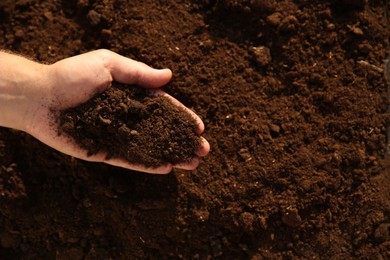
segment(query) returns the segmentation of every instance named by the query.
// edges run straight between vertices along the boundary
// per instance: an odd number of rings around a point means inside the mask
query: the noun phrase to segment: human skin
[[[169,173],[174,168],[193,170],[199,165],[199,158],[207,155],[210,149],[209,143],[201,136],[201,144],[195,156],[189,163],[172,165],[167,163],[155,168],[147,168],[142,165],[136,165],[117,158],[106,159],[106,155],[103,151],[89,157],[87,151],[79,147],[73,139],[63,133],[59,134],[55,115],[60,111],[84,103],[98,93],[102,92],[111,86],[112,80],[127,84],[134,84],[151,90],[156,95],[164,95],[171,99],[174,104],[182,107],[196,119],[197,125],[195,131],[199,136],[204,130],[204,124],[196,114],[159,88],[169,82],[172,77],[172,72],[168,69],[156,70],[142,63],[132,60],[110,51],[102,49],[65,59],[49,65],[38,63],[23,57],[2,51],[0,51],[0,126],[21,130],[33,136],[42,142],[61,152],[86,161],[101,162],[120,167],[143,172],[159,174]]]

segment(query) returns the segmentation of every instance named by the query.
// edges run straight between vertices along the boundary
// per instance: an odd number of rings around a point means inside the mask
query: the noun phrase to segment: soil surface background
[[[0,47],[48,63],[99,48],[106,48],[158,68],[168,67],[173,70],[174,80],[163,89],[200,115],[206,126],[205,136],[213,149],[197,170],[189,172],[178,170],[166,176],[148,175],[99,164],[88,163],[57,153],[26,134],[3,128],[0,132],[0,259],[309,259],[390,259],[390,197],[386,134],[388,101],[386,84],[381,70],[387,56],[388,36],[383,1],[359,1],[247,0],[239,1],[225,0],[179,1],[157,0],[134,1],[116,0],[19,0],[0,2]]]

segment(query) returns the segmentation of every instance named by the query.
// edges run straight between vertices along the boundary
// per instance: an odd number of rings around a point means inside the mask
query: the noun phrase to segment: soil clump
[[[148,167],[156,167],[164,163],[184,163],[195,157],[196,150],[200,145],[200,139],[195,133],[196,121],[183,109],[173,104],[167,97],[147,95],[149,91],[136,86],[127,86],[114,82],[112,87],[83,104],[79,106],[62,111],[60,115],[60,132],[70,135],[82,148],[87,150],[89,155],[93,155],[99,152],[105,152],[107,158],[121,158],[133,164],[139,164]]]

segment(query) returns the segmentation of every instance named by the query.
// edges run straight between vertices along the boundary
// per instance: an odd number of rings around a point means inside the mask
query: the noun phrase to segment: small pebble
[[[109,125],[113,122],[109,119],[103,118],[103,117],[99,115],[99,119],[102,123],[106,125]]]
[[[85,208],[90,208],[92,205],[91,201],[87,198],[83,200],[82,203]]]
[[[49,21],[52,21],[54,18],[53,14],[51,13],[53,12],[48,11],[47,12],[43,12],[45,13],[43,14],[45,18]]]
[[[95,11],[96,10],[92,10],[87,14],[87,18],[89,22],[92,26],[95,26],[99,24],[101,20],[101,14]]]
[[[23,38],[23,37],[25,34],[23,30],[21,29],[17,29],[19,30],[16,30],[14,34],[16,38]]]
[[[360,36],[364,35],[363,31],[358,27],[354,25],[347,25],[347,26],[353,34]]]
[[[112,35],[112,31],[108,29],[102,29],[101,32],[102,36],[106,37],[110,37]]]
[[[264,66],[269,64],[272,60],[270,49],[264,46],[260,46],[256,47],[253,47],[252,49],[257,62],[260,66]]]
[[[327,25],[327,29],[330,31],[331,31],[335,29],[335,24],[331,23]]]
[[[282,18],[282,14],[278,12],[276,12],[270,15],[266,18],[268,23],[269,23],[274,26],[279,26],[281,22]]]
[[[79,0],[77,4],[78,8],[80,8],[80,9],[88,6],[89,2],[88,0]]]
[[[282,218],[283,223],[284,223],[288,226],[295,228],[300,226],[302,222],[301,216],[298,214],[298,210],[294,208],[289,208]]]
[[[298,20],[295,16],[291,15],[289,15],[282,20],[280,25],[279,28],[282,32],[290,32],[295,30],[295,27],[297,23],[298,25]]]
[[[271,131],[275,133],[279,133],[281,129],[280,126],[279,126],[275,124],[270,124],[270,126],[269,127]]]

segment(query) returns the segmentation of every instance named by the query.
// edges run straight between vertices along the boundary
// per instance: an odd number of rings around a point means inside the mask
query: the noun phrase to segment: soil
[[[196,156],[196,152],[200,145],[200,138],[195,134],[196,121],[181,108],[175,105],[166,97],[148,95],[148,91],[136,86],[127,86],[114,82],[110,88],[87,102],[76,107],[61,111],[59,117],[59,133],[71,136],[83,149],[87,150],[89,156],[102,152],[106,153],[106,158],[120,158],[132,164],[138,164],[148,167],[156,167],[166,163],[171,163],[175,164],[188,162]]]
[[[1,1],[0,8],[0,46],[44,62],[50,62],[99,48],[106,48],[158,68],[170,67],[175,79],[163,89],[195,111],[206,124],[205,136],[213,149],[197,169],[189,172],[178,170],[169,175],[157,176],[128,171],[106,165],[83,162],[56,152],[25,134],[7,129],[0,129],[0,258],[11,259],[236,259],[390,259],[390,243],[390,179],[386,132],[389,121],[387,87],[383,74],[383,64],[388,54],[388,33],[383,1],[287,0],[240,1],[224,0],[178,1],[156,0],[137,1],[113,0],[37,0]]]

